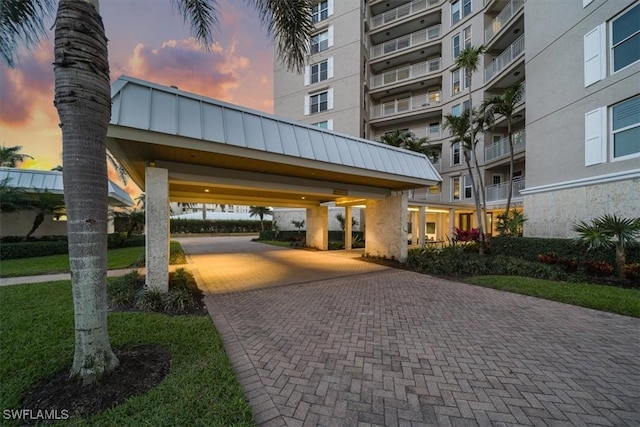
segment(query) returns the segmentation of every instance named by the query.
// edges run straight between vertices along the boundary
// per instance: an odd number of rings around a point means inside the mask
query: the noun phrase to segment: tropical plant
[[[45,191],[42,192],[31,194],[29,198],[30,200],[26,209],[33,210],[36,214],[31,228],[24,237],[24,241],[28,240],[44,221],[46,215],[54,214],[59,209],[64,209],[64,200],[62,195],[54,194]]]
[[[299,233],[305,225],[305,220],[299,220],[301,221],[295,220],[291,220],[292,224],[297,228],[298,232]]]
[[[513,209],[509,215],[505,212],[497,216],[497,220],[496,229],[500,236],[522,237],[524,224],[527,220],[523,212]]]
[[[345,231],[346,224],[346,220],[345,216],[341,213],[337,213],[335,217],[337,217],[336,218],[340,224],[342,231]],[[354,227],[358,225],[358,221],[353,217],[351,219],[352,227]]]
[[[33,159],[33,157],[27,154],[20,153],[22,146],[6,147],[3,145],[0,149],[0,167],[10,167],[15,168],[27,158]],[[2,7],[0,7],[0,11],[2,11]]]
[[[141,210],[128,210],[124,211],[116,211],[112,213],[115,218],[122,218],[126,223],[126,239],[130,238],[134,231],[138,230],[143,231],[146,219],[145,211]]]
[[[484,45],[477,46],[479,47],[469,46],[461,50],[458,56],[455,60],[456,65],[464,70],[469,86],[469,105],[472,106],[472,76],[475,71],[477,71],[480,61],[480,59],[486,50]]]
[[[104,374],[116,368],[119,363],[111,348],[107,327],[106,284],[106,260],[108,211],[107,200],[106,134],[111,114],[110,78],[106,35],[100,14],[98,0],[59,0],[55,19],[54,64],[55,86],[55,105],[59,115],[62,132],[65,199],[68,221],[69,260],[72,273],[76,341],[71,377],[79,378],[85,384],[94,382]],[[278,51],[286,67],[301,70],[306,60],[308,41],[315,29],[311,19],[311,0],[246,0],[256,7],[270,34],[275,36]],[[56,4],[55,0],[3,0],[0,4],[0,53],[9,65],[14,64],[18,44],[33,48],[38,44],[39,36],[45,33],[44,20],[52,15]],[[207,48],[212,47],[214,26],[216,22],[215,0],[176,0],[179,11],[191,25],[195,37]]]
[[[273,214],[271,208],[267,207],[259,206],[250,206],[250,211],[249,209],[250,217],[254,217],[257,216],[260,218],[261,230],[264,231],[264,222],[263,224],[264,215],[269,215]]]
[[[495,124],[496,116],[500,116],[504,117],[507,123],[508,142],[510,158],[509,167],[509,179],[508,192],[505,212],[510,212],[513,189],[514,157],[513,134],[513,122],[516,108],[520,103],[524,94],[524,89],[522,83],[517,83],[506,89],[501,95],[494,96],[484,101],[481,107],[487,125],[490,129]]]
[[[5,177],[0,183],[0,212],[14,212],[29,209],[31,200],[23,189],[9,185],[10,177]]]
[[[136,204],[135,206],[138,208],[138,207],[142,210],[146,209],[145,208],[145,206],[146,198],[145,193],[142,193],[135,198]]]
[[[636,218],[621,218],[614,214],[606,214],[592,220],[591,222],[581,221],[573,225],[573,230],[579,235],[575,241],[580,244],[586,244],[589,249],[595,249],[601,247],[615,247],[616,259],[616,270],[619,277],[624,277],[624,272],[626,261],[626,256],[625,249],[628,244],[637,240],[640,235],[640,217]]]
[[[404,129],[387,133],[381,137],[380,142],[389,145],[425,154],[432,152],[427,146],[428,142],[428,138],[424,137],[422,138],[418,138],[411,131]]]

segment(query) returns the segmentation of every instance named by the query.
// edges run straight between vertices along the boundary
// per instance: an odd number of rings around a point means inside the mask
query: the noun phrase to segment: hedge
[[[259,240],[284,241],[294,241],[305,237],[306,233],[303,229],[301,232],[291,230],[283,231],[266,230],[261,232],[260,231]],[[331,242],[344,242],[344,231],[328,231],[328,240]],[[364,232],[357,231],[352,233],[354,240],[364,240]]]
[[[170,231],[175,234],[182,233],[238,233],[259,232],[263,229],[260,220],[221,220],[217,221],[209,220],[170,219]],[[264,228],[270,229],[273,222],[264,220]]]
[[[530,261],[536,261],[536,256],[540,254],[555,253],[558,258],[565,259],[590,260],[605,261],[615,266],[615,250],[612,248],[604,248],[589,250],[584,246],[576,245],[573,240],[569,239],[537,238],[523,237],[494,237],[488,240],[491,255],[502,255],[520,258]],[[626,247],[626,262],[629,264],[640,262],[640,244],[633,244]]]
[[[55,236],[55,239],[48,239],[53,236],[44,236],[39,241],[22,241],[10,243],[2,243],[0,246],[0,260],[27,258],[63,254],[68,254],[68,244],[66,236]],[[145,245],[145,236],[137,236],[124,240],[120,234],[110,234],[107,239],[108,249],[112,249],[126,247],[136,247]]]

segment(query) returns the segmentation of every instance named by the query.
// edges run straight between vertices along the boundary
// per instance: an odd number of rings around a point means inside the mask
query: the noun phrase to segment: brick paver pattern
[[[640,320],[388,268],[330,254],[270,248],[262,258],[260,244],[234,239],[227,242],[255,267],[266,267],[282,256],[294,280],[283,280],[281,285],[263,270],[263,285],[257,284],[256,270],[251,268],[247,287],[239,264],[218,264],[215,254],[194,264],[200,284],[209,291],[207,305],[260,425],[393,426],[490,426],[582,426],[586,425],[609,426],[640,425]],[[328,263],[340,273],[328,277],[321,267]],[[205,273],[215,264],[219,270],[235,270],[210,276]],[[188,252],[215,250],[184,244]],[[240,287],[233,289],[234,280]]]

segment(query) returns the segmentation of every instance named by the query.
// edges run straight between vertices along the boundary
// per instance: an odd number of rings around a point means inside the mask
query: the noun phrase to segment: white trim
[[[329,130],[333,130],[333,119],[328,119],[327,122],[327,129]]]
[[[306,65],[304,69],[304,85],[307,86],[310,84],[310,71],[311,67],[310,65]]]
[[[334,13],[334,1],[332,0],[328,0],[328,17],[333,15]]]
[[[584,147],[585,161],[585,166],[589,166],[606,162],[607,158],[607,107],[600,107],[585,114],[585,143]]]
[[[329,79],[333,78],[334,74],[334,60],[333,56],[330,56],[327,60],[327,79]]]
[[[333,25],[329,25],[328,29],[327,27],[328,37],[328,48],[331,48],[334,44],[334,30]]]
[[[334,92],[333,88],[329,88],[327,92],[327,110],[330,110],[334,108]]]
[[[620,172],[575,180],[567,181],[528,188],[521,190],[521,194],[526,195],[541,193],[560,190],[595,185],[615,182],[636,179],[640,179],[640,169],[626,171]]]
[[[583,8],[585,8],[594,0],[583,0]]]
[[[310,113],[310,95],[305,95],[304,102],[304,115],[309,115]]]

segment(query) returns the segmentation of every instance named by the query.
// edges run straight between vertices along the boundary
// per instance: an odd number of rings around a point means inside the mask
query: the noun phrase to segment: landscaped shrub
[[[575,258],[568,259],[562,258],[557,260],[557,263],[563,266],[567,272],[575,272],[577,271],[580,264],[580,262]]]
[[[67,241],[67,235],[44,235],[36,237],[31,236],[25,241],[30,242],[38,242],[59,241]],[[5,236],[0,238],[0,243],[13,243],[24,242],[24,236]]]
[[[586,273],[590,275],[603,277],[612,275],[616,269],[612,265],[606,262],[602,261],[587,260],[583,263]]]
[[[144,277],[140,275],[137,271],[132,271],[132,272],[124,276],[119,277],[107,282],[107,297],[109,307],[116,308],[128,307],[134,304],[135,298],[137,293],[144,285]]]
[[[260,232],[262,228],[260,220],[202,220],[180,219],[170,219],[170,233],[241,233]],[[271,221],[264,221],[264,227],[271,228],[272,224]]]
[[[554,266],[533,261],[528,261],[523,259],[512,257],[499,255],[490,257],[490,266],[491,274],[500,275],[506,275],[521,276],[551,280],[568,280],[567,274],[563,271]]]
[[[140,295],[135,304],[137,308],[148,311],[154,311],[159,312],[164,310],[165,306],[165,294],[157,289],[153,288],[154,289],[145,289],[143,293]]]
[[[108,235],[107,240],[108,249],[114,249],[128,247],[136,247],[145,246],[145,235],[136,235],[126,238],[126,233],[113,233]]]
[[[45,241],[31,242],[33,241],[10,243],[2,243],[0,246],[0,260],[4,260],[26,258],[44,256],[63,254],[68,253],[68,244],[66,240],[57,240],[55,241]]]
[[[555,264],[559,261],[558,258],[557,254],[555,252],[551,252],[549,253],[539,254],[536,256],[536,260],[545,264]]]
[[[198,307],[198,302],[192,293],[186,288],[170,290],[164,299],[164,308],[167,312],[176,314],[190,312]]]
[[[625,266],[624,273],[627,278],[634,281],[640,282],[640,263],[637,263],[633,264],[628,264]]]

